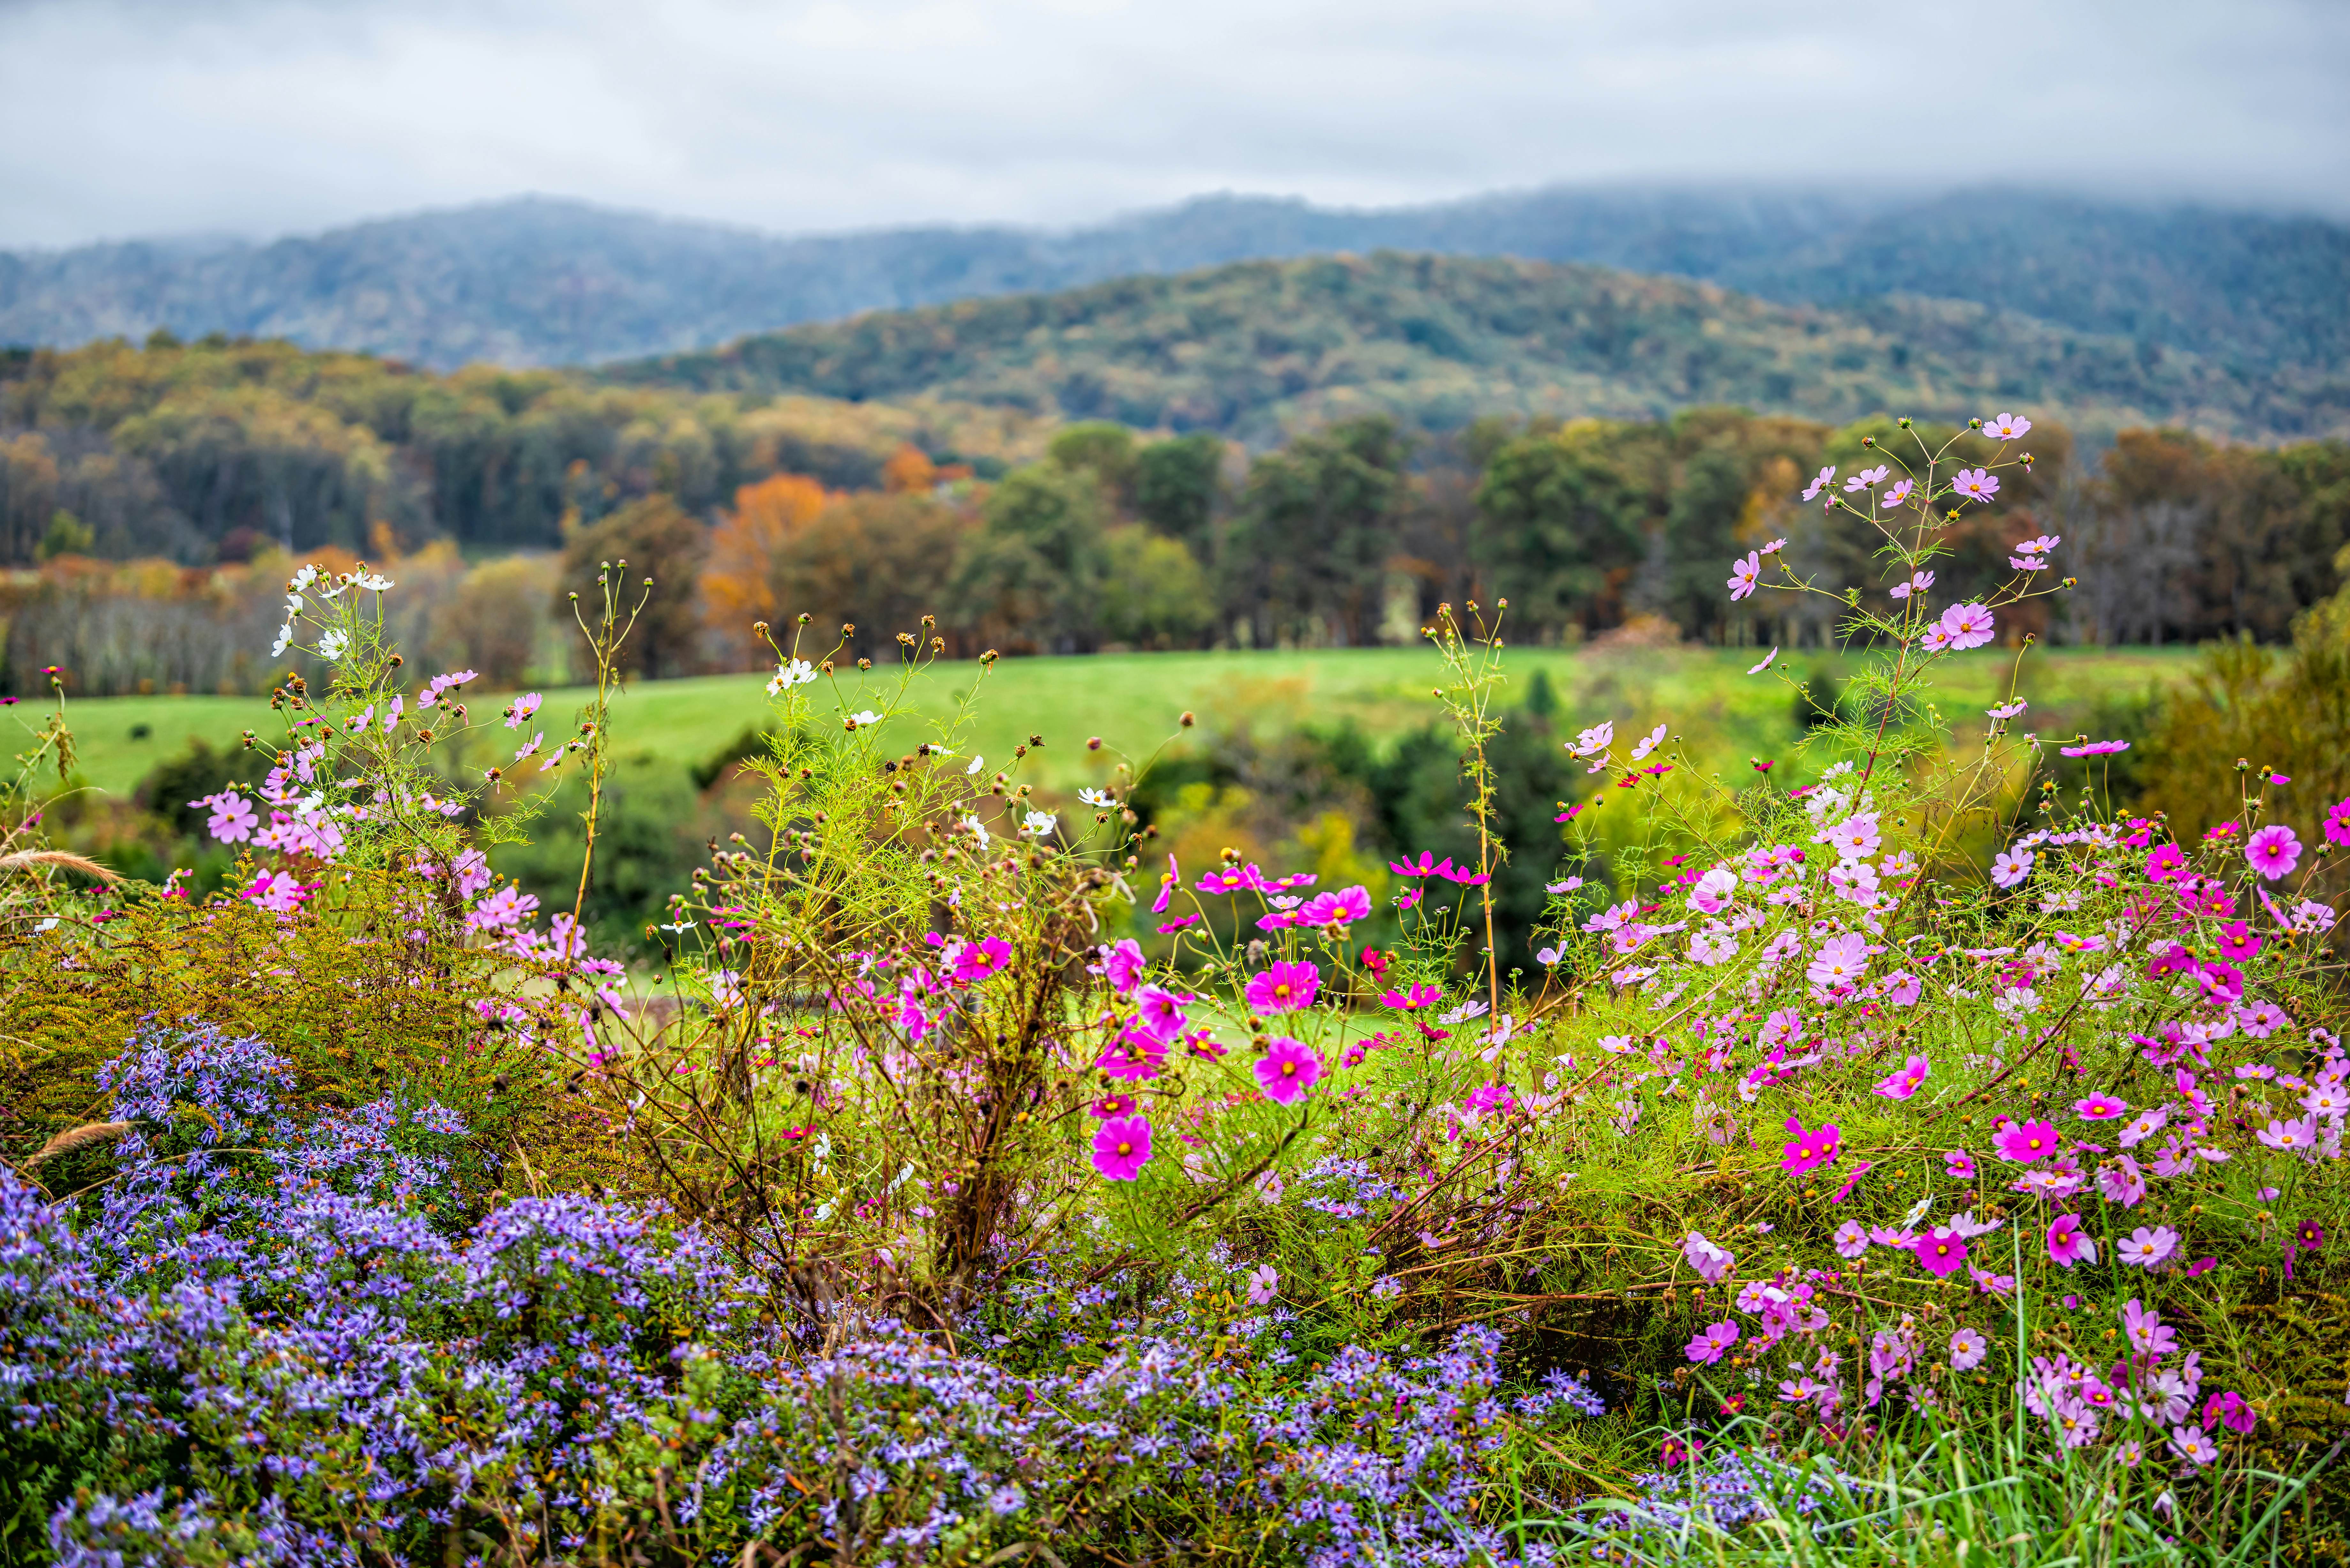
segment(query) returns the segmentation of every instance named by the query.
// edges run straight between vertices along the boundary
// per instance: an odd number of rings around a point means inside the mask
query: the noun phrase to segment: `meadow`
[[[1201,740],[1245,725],[1263,731],[1351,722],[1386,741],[1430,722],[1428,655],[1417,649],[1143,653],[999,659],[985,676],[977,659],[941,662],[911,682],[910,709],[938,722],[951,721],[962,701],[984,685],[969,729],[972,750],[1003,758],[1032,732],[1047,734],[1030,775],[1060,791],[1097,783],[1109,764],[1082,749],[1089,736],[1138,760],[1180,734],[1179,715],[1194,712]],[[1512,648],[1511,680],[1521,695],[1539,670],[1553,683],[1568,715],[1655,714],[1721,741],[1724,753],[1771,755],[1785,748],[1794,701],[1778,680],[1746,674],[1759,650],[1689,648],[1591,649]],[[1982,649],[1954,656],[1937,671],[1938,699],[1959,729],[1981,729],[1982,711],[2003,698],[2012,678],[2041,704],[2068,711],[2177,681],[2193,666],[2194,649],[2185,647],[2037,649],[2020,667],[2014,649]],[[262,699],[206,696],[130,696],[70,701],[81,779],[91,789],[126,795],[148,772],[197,739],[219,748],[270,716]],[[650,754],[690,767],[770,718],[761,674],[633,681],[613,703],[614,742],[621,755]],[[882,702],[894,682],[870,677],[841,680],[841,706],[849,711]],[[1851,658],[1808,649],[1783,654],[1779,662],[1800,678],[1848,665]],[[573,713],[592,693],[577,688],[545,691],[547,712]],[[500,708],[514,693],[488,691],[473,699],[475,707]]]

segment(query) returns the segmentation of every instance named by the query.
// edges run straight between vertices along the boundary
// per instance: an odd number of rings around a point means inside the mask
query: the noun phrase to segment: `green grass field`
[[[1274,729],[1354,721],[1375,736],[1392,737],[1440,717],[1429,693],[1440,670],[1428,650],[1386,649],[1116,655],[1002,660],[984,680],[983,697],[960,751],[977,750],[999,765],[1030,732],[1046,736],[1034,779],[1066,788],[1104,775],[1115,759],[1085,753],[1088,735],[1138,761],[1179,733],[1179,714],[1191,710],[1204,736],[1244,724]],[[1737,747],[1766,751],[1785,742],[1794,700],[1780,676],[1806,677],[1828,666],[1819,649],[1788,654],[1766,675],[1747,676],[1754,651],[1702,649],[1589,650],[1530,648],[1507,653],[1515,701],[1539,670],[1548,672],[1569,729],[1611,718],[1623,727],[1665,722]],[[126,795],[151,768],[196,738],[228,745],[247,727],[268,736],[273,717],[264,698],[124,697],[69,702],[83,782],[99,790]],[[619,755],[650,752],[692,764],[770,716],[762,675],[740,675],[636,684],[617,701],[613,728]],[[2045,649],[2027,655],[2022,690],[2044,714],[2076,714],[2101,694],[2124,695],[2179,679],[2192,664],[2191,649],[2115,650]],[[896,720],[907,748],[935,734],[982,676],[975,661],[941,664],[914,683]],[[1946,661],[1936,698],[1946,713],[1969,721],[2007,687],[2015,655],[1987,649]],[[889,707],[896,685],[871,676],[839,680],[837,699],[842,711]],[[578,691],[549,691],[540,722],[558,733],[586,695]],[[477,694],[471,706],[494,716],[504,694]],[[30,702],[8,711],[20,721],[38,721]],[[499,760],[484,745],[480,763]]]

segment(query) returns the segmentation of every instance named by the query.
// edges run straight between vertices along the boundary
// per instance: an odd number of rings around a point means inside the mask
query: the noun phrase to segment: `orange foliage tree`
[[[789,541],[821,514],[828,499],[818,482],[798,474],[780,473],[737,490],[733,510],[723,514],[712,536],[701,586],[711,627],[730,648],[740,646],[756,662],[761,645],[750,628],[756,620],[776,621],[779,608],[775,592],[775,563]]]

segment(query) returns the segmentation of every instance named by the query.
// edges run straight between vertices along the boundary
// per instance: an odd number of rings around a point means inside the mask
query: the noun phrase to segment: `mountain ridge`
[[[1694,278],[1785,304],[1846,306],[1901,292],[2011,310],[2069,330],[2191,352],[2254,373],[2350,363],[2350,229],[2324,219],[2010,190],[1866,198],[1789,189],[1551,187],[1406,208],[1329,209],[1292,198],[1217,194],[1068,230],[949,224],[796,237],[536,197],[380,220],[263,244],[200,239],[118,242],[59,252],[0,253],[0,341],[59,346],[164,328],[179,336],[284,337],[307,347],[352,348],[442,369],[479,360],[511,365],[586,364],[702,348],[800,323],[993,296],[1050,292],[1134,275],[1171,275],[1224,263],[1378,249],[1596,265]]]

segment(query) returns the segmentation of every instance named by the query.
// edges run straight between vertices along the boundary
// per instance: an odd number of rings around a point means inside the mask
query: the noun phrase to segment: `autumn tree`
[[[788,544],[823,512],[829,500],[818,482],[802,475],[780,473],[736,490],[734,508],[723,514],[712,535],[702,582],[704,607],[720,646],[746,649],[754,664],[762,659],[762,644],[750,628],[757,621],[776,622],[782,607],[775,595],[778,561]]]
[[[653,581],[642,610],[622,649],[622,664],[629,673],[656,679],[696,673],[702,666],[699,581],[710,545],[709,531],[666,495],[656,493],[626,505],[598,523],[577,532],[564,554],[561,580],[553,602],[557,620],[569,624],[573,613],[567,596],[577,592],[593,615],[593,595],[601,562],[628,562],[623,579],[629,604],[634,605],[647,578]]]

